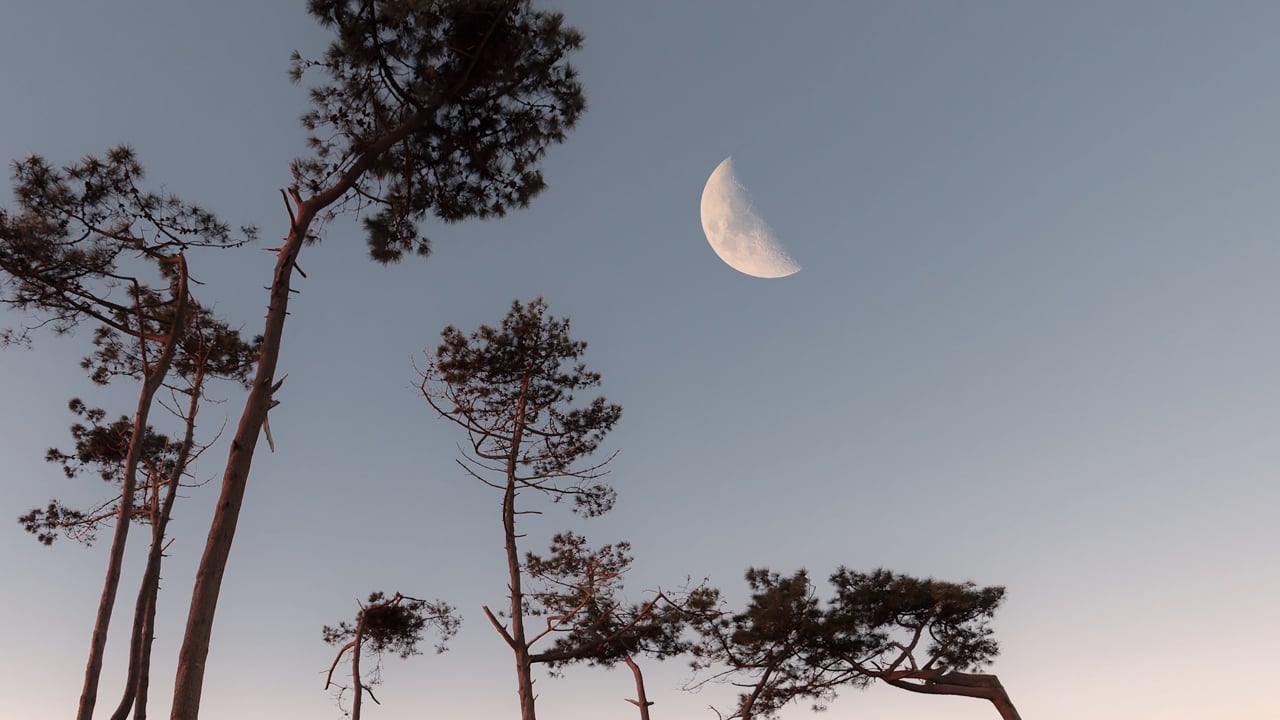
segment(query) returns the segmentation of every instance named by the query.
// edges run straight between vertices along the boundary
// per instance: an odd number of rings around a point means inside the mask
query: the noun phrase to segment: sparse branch
[[[491,624],[499,633],[509,646],[516,648],[515,641],[505,627],[499,621],[489,608],[488,606],[483,606],[483,611]]]

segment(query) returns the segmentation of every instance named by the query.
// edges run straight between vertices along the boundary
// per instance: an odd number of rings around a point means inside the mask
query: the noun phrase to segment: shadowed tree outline
[[[808,698],[820,709],[833,699],[840,686],[865,687],[876,680],[912,692],[970,697],[991,701],[1003,720],[1021,720],[997,676],[975,671],[994,659],[999,650],[988,624],[1004,596],[1005,588],[916,578],[883,569],[861,574],[841,567],[829,579],[837,592],[824,609],[804,569],[788,577],[753,567],[745,575],[753,594],[744,613],[726,612],[719,591],[709,590],[698,598],[698,611],[690,616],[700,639],[694,648],[694,669],[724,668],[685,687],[694,690],[712,682],[730,682],[745,689],[733,713],[720,718],[774,717],[781,707],[797,699]],[[928,657],[922,662],[915,656],[923,651]],[[735,680],[745,674],[749,681]]]
[[[530,645],[554,633],[554,642],[548,650],[531,655],[531,663],[545,663],[553,676],[560,676],[567,665],[578,662],[612,669],[620,661],[631,670],[637,697],[626,701],[638,708],[641,720],[648,720],[652,702],[648,699],[642,671],[634,657],[643,655],[661,660],[688,652],[692,645],[683,636],[686,625],[686,607],[691,597],[702,590],[706,583],[691,591],[686,588],[674,594],[655,588],[644,603],[629,604],[621,598],[623,577],[631,567],[630,545],[624,541],[594,549],[588,547],[585,538],[568,531],[554,535],[547,558],[527,552],[523,569],[533,586],[542,588],[526,593],[533,615],[547,617],[545,630],[529,641]]]
[[[140,464],[153,400],[168,376],[191,306],[185,251],[192,247],[234,247],[252,238],[253,228],[241,228],[246,240],[233,239],[228,227],[206,211],[167,193],[143,192],[136,183],[145,175],[132,150],[122,145],[108,151],[103,159],[91,155],[57,170],[37,155],[13,164],[14,192],[19,209],[16,213],[0,208],[0,302],[33,317],[36,323],[0,331],[0,344],[30,345],[33,332],[47,326],[58,334],[68,333],[87,320],[96,321],[95,344],[103,348],[137,343],[135,377],[141,385],[121,474],[122,490],[103,587],[93,629],[77,719],[90,720],[94,709],[112,610],[116,599]],[[153,265],[167,285],[167,297],[150,288],[127,264]]]
[[[206,400],[205,383],[211,377],[232,380],[245,387],[257,348],[255,343],[245,343],[236,332],[202,308],[198,308],[192,326],[184,336],[175,365],[187,386],[172,389],[174,401],[180,393],[188,396],[186,411],[168,408],[183,421],[184,433],[172,470],[165,486],[165,497],[160,501],[157,489],[153,491],[151,515],[152,539],[137,597],[130,646],[130,660],[121,699],[110,720],[124,720],[132,707],[135,720],[145,720],[149,693],[151,648],[154,638],[154,626],[167,528],[182,477],[190,466],[221,434],[221,429],[210,442],[196,444],[194,437],[197,416],[202,400]]]
[[[156,401],[182,423],[182,438],[174,441],[148,426],[138,462],[147,481],[136,488],[131,520],[151,526],[151,540],[135,603],[124,689],[120,703],[111,718],[123,720],[134,707],[137,720],[145,719],[150,657],[163,551],[167,546],[167,527],[182,479],[191,476],[189,468],[218,437],[198,444],[195,439],[196,418],[201,402],[208,399],[205,381],[211,377],[245,383],[255,348],[208,311],[195,303],[171,366],[174,379],[164,381],[172,402]],[[90,470],[104,481],[121,483],[134,423],[127,415],[107,423],[105,410],[90,408],[77,398],[68,403],[72,412],[89,424],[73,425],[74,451],[49,450],[45,460],[59,464],[68,479]],[[119,520],[122,493],[86,512],[73,510],[55,500],[20,517],[19,522],[42,543],[49,546],[60,532],[86,545],[92,544],[99,526]],[[81,364],[100,385],[119,377],[134,379],[141,373],[142,361],[119,336],[112,338],[99,329],[95,342],[97,350]],[[179,398],[186,395],[185,410]]]
[[[508,577],[507,626],[487,605],[481,609],[514,654],[522,720],[536,719],[532,664],[573,659],[571,652],[533,654],[531,647],[584,608],[590,597],[579,599],[577,608],[547,618],[546,629],[532,634],[525,619],[552,608],[539,607],[539,597],[546,601],[556,593],[528,594],[524,579],[531,554],[522,562],[518,545],[517,517],[537,510],[517,509],[517,498],[524,491],[539,493],[554,502],[572,501],[574,514],[593,518],[610,510],[617,495],[601,479],[616,452],[600,462],[583,464],[583,459],[594,453],[621,415],[621,408],[598,397],[584,405],[575,405],[575,392],[599,386],[601,378],[580,360],[587,343],[570,338],[570,321],[548,316],[546,302],[539,297],[524,305],[515,300],[499,328],[484,325],[468,335],[450,325],[441,333],[442,341],[421,377],[420,392],[437,413],[465,430],[469,444],[455,461],[469,476],[503,493],[501,512]],[[592,558],[611,558],[615,566],[627,556],[625,547],[607,546]],[[560,534],[559,540],[576,539],[572,534]],[[583,540],[568,545],[581,550]]]
[[[257,442],[282,380],[275,378],[294,270],[303,246],[317,240],[313,223],[326,221],[342,210],[371,210],[363,220],[372,258],[383,263],[398,261],[407,250],[426,255],[430,244],[417,234],[416,223],[430,214],[448,222],[503,215],[511,207],[523,207],[546,186],[537,164],[549,145],[560,142],[586,106],[575,72],[563,58],[581,45],[581,34],[563,26],[560,14],[532,10],[528,0],[310,0],[308,11],[338,36],[322,60],[305,60],[295,53],[291,75],[297,82],[309,68],[328,73],[332,83],[311,88],[312,110],[303,116],[313,157],[293,161],[294,184],[282,193],[290,219],[287,237],[278,249],[257,372],[231,445],[217,507],[198,568],[176,673],[172,720],[197,719],[214,616]]]
[[[396,593],[389,599],[381,592],[372,592],[365,603],[358,602],[359,609],[354,624],[343,621],[336,626],[324,626],[323,641],[332,645],[341,645],[327,673],[325,688],[340,687],[339,704],[341,708],[341,695],[347,690],[353,690],[352,708],[348,714],[351,720],[360,720],[363,695],[367,692],[376,704],[380,704],[370,687],[380,682],[381,657],[386,651],[395,652],[402,660],[418,654],[417,645],[427,627],[434,627],[441,637],[435,649],[438,654],[447,651],[447,641],[455,635],[462,622],[452,606],[440,600],[428,601]],[[333,680],[334,672],[347,652],[351,653],[351,688],[337,685]],[[361,669],[361,658],[365,651],[366,644],[371,645],[371,650],[378,663],[367,680]]]

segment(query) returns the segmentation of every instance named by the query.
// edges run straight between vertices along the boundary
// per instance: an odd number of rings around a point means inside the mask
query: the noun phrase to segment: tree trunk
[[[351,665],[354,694],[351,713],[351,720],[360,720],[363,692],[364,688],[360,672],[360,662],[362,651],[363,634],[365,625],[365,609],[361,608],[353,642],[354,646]]]
[[[213,519],[198,569],[182,645],[179,654],[171,716],[172,720],[194,720],[198,717],[206,662],[217,603],[245,492],[254,451],[267,413],[271,406],[275,371],[278,360],[289,298],[291,274],[314,214],[308,203],[298,203],[300,212],[278,254],[264,331],[262,347],[253,384],[232,443]]]
[[[314,218],[346,195],[387,151],[434,122],[437,114],[448,102],[447,95],[437,92],[422,104],[413,103],[416,110],[381,136],[353,151],[352,162],[330,186],[303,201],[295,188],[290,190],[292,201],[290,230],[278,252],[255,379],[232,442],[214,515],[198,569],[176,674],[171,720],[197,720],[208,653],[217,603],[248,480],[255,448],[269,409],[289,299],[291,275]],[[474,58],[456,86],[464,88],[476,62]]]
[[[156,597],[153,596],[152,600],[148,607],[144,629],[143,642],[139,662],[141,671],[136,686],[136,694],[134,706],[134,720],[146,720],[149,691],[149,677],[151,650],[155,635],[154,628],[156,609]]]
[[[739,709],[738,717],[742,720],[752,720],[754,717],[754,706],[768,685],[774,671],[774,666],[770,665],[756,682],[751,693],[744,698]]]
[[[988,700],[994,705],[1002,720],[1022,720],[996,675],[975,673],[924,671],[898,671],[879,675],[889,684],[902,689],[925,694],[936,694],[969,697]],[[922,683],[907,682],[908,679],[924,681]]]
[[[435,99],[432,104],[412,115],[402,124],[368,145],[332,186],[304,201],[294,191],[290,231],[278,252],[256,374],[231,446],[214,515],[198,569],[176,674],[171,720],[197,720],[216,607],[246,488],[256,446],[272,400],[273,387],[289,300],[291,275],[312,223],[317,214],[344,196],[387,150],[419,130],[434,117],[443,100]]]
[[[168,523],[179,485],[194,445],[195,422],[204,376],[203,368],[198,366],[192,385],[185,424],[184,436],[171,472],[168,476],[164,500],[152,512],[152,540],[136,603],[130,646],[130,658],[123,696],[110,720],[125,720],[135,701],[140,704],[139,713],[134,717],[145,718],[145,691],[139,697],[139,688],[148,687],[150,643],[153,632],[152,624],[156,609],[164,545]],[[158,486],[153,493],[153,498],[158,496]]]
[[[650,720],[649,712],[649,708],[653,703],[647,700],[642,672],[629,654],[624,654],[623,658],[625,662],[631,670],[635,680],[637,695],[637,699],[627,701],[638,707],[641,720]]]
[[[122,479],[122,491],[119,512],[109,553],[108,566],[92,635],[83,688],[77,712],[77,720],[91,720],[96,703],[98,687],[109,626],[119,584],[125,547],[132,518],[137,471],[146,435],[149,413],[153,400],[169,371],[180,335],[184,331],[188,289],[185,259],[180,253],[174,260],[178,268],[177,287],[174,300],[176,305],[171,328],[160,355],[150,369],[145,367],[145,339],[138,337],[142,350],[144,379],[137,406]],[[139,318],[139,335],[145,335],[145,328]]]
[[[523,381],[514,424],[510,453],[507,460],[507,482],[502,506],[506,556],[509,570],[510,608],[512,627],[512,646],[515,653],[518,678],[518,688],[522,720],[536,720],[530,652],[523,622],[522,570],[517,545],[517,537],[515,523],[516,480],[519,454],[523,436],[527,395],[529,380],[527,376]]]
[[[508,484],[503,505],[503,514],[506,539],[505,545],[509,569],[510,603],[510,611],[512,624],[511,643],[515,655],[521,716],[521,720],[536,720],[535,703],[535,696],[533,692],[532,663],[523,621],[522,600],[522,578],[516,542],[514,515],[515,483],[512,479]]]

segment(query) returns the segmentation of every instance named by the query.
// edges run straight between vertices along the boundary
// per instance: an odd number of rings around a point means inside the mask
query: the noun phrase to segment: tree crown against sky
[[[293,55],[292,78],[300,82],[308,70],[319,69],[328,79],[309,89],[313,108],[302,117],[312,153],[292,162],[293,184],[282,192],[289,215],[289,231],[278,251],[257,371],[229,453],[218,505],[198,571],[175,683],[173,720],[197,718],[217,601],[234,538],[257,441],[284,378],[275,378],[290,297],[292,273],[305,243],[316,241],[318,225],[343,210],[361,211],[372,258],[385,264],[400,259],[405,252],[428,253],[430,244],[418,234],[417,223],[431,215],[447,221],[503,215],[509,208],[525,206],[546,185],[537,164],[550,145],[560,142],[585,108],[581,86],[565,56],[581,44],[581,35],[563,25],[561,15],[533,9],[527,0],[437,0],[312,0],[307,10],[336,36],[324,57],[312,60]]]
[[[429,214],[448,222],[504,215],[511,208],[523,207],[547,186],[538,164],[550,145],[561,142],[586,108],[582,88],[566,56],[581,46],[582,35],[564,24],[560,14],[534,10],[526,0],[416,2],[401,0],[312,0],[308,11],[338,36],[322,58],[306,59],[295,53],[290,75],[299,83],[311,69],[321,71],[327,80],[310,88],[312,107],[302,118],[313,154],[295,161],[292,171],[299,186],[334,210],[361,209],[371,257],[382,262],[395,262],[408,252],[427,255],[431,244],[419,234],[417,223]]]
[[[600,479],[610,458],[586,465],[579,462],[596,451],[621,416],[622,408],[599,396],[584,404],[575,404],[576,392],[600,385],[600,374],[588,370],[580,359],[587,343],[569,338],[569,320],[547,316],[547,304],[540,298],[523,305],[516,300],[500,327],[483,326],[469,335],[451,326],[445,329],[434,359],[423,377],[423,394],[436,411],[466,431],[470,442],[462,461],[472,475],[492,486],[504,487],[509,480],[516,488],[537,491],[556,501],[571,500],[576,513],[589,517],[602,514],[611,509],[617,493]]]
[[[283,379],[274,378],[294,268],[303,242],[316,239],[317,224],[345,209],[361,210],[374,259],[389,263],[410,250],[425,254],[429,246],[417,233],[416,223],[431,214],[448,221],[495,216],[525,205],[546,186],[537,165],[547,146],[561,141],[584,108],[581,89],[564,58],[582,39],[555,14],[533,10],[527,2],[409,2],[374,0],[327,2],[316,0],[308,10],[337,35],[327,55],[313,62],[294,55],[294,80],[310,69],[322,68],[330,80],[310,89],[314,109],[302,118],[314,153],[293,163],[294,184],[284,193],[291,229],[279,251],[256,375],[229,456],[221,495],[198,572],[178,667],[173,717],[196,718],[215,609],[256,443]],[[82,699],[81,720],[92,714],[103,645],[134,497],[133,470],[141,453],[151,401],[174,359],[188,297],[182,250],[195,244],[231,245],[229,229],[206,211],[162,194],[143,194],[134,183],[143,170],[130,150],[118,147],[101,160],[92,157],[60,173],[36,157],[15,166],[21,213],[0,215],[0,268],[6,269],[4,301],[20,310],[38,310],[42,317],[3,338],[24,343],[34,329],[48,325],[63,333],[90,316],[107,328],[97,335],[104,358],[94,379],[103,381],[126,360],[119,334],[140,338],[140,367],[148,372],[132,432],[137,441],[128,461],[112,555]],[[136,278],[120,274],[116,261],[129,251],[157,261],[160,276],[170,280],[172,300],[148,291]],[[148,367],[147,341],[163,343],[159,366]],[[156,332],[166,310],[172,314],[167,334]]]
[[[1005,588],[918,578],[884,569],[863,573],[841,567],[828,578],[835,592],[824,604],[804,569],[787,576],[761,568],[750,568],[745,576],[752,595],[744,611],[734,612],[724,610],[717,590],[701,593],[696,599],[696,612],[690,615],[700,638],[693,649],[695,670],[710,671],[690,687],[716,681],[729,682],[744,689],[735,708],[725,718],[776,717],[782,708],[795,700],[808,700],[819,710],[833,700],[841,687],[864,688],[877,680],[913,692],[974,697],[990,700],[1007,720],[1016,720],[1017,714],[996,677],[977,672],[999,653],[989,624],[1004,597]]]
[[[238,235],[211,213],[166,191],[145,191],[139,184],[146,174],[132,149],[121,145],[100,156],[89,156],[59,168],[34,155],[13,164],[13,180],[17,211],[0,210],[0,302],[22,312],[36,324],[6,330],[1,340],[28,343],[34,330],[45,326],[64,333],[90,317],[98,322],[100,333],[119,333],[154,338],[173,311],[172,301],[154,288],[157,280],[171,285],[177,278],[176,255],[192,247],[235,247],[256,238],[255,228],[241,227]]]
[[[594,518],[611,510],[617,495],[602,479],[612,455],[601,461],[588,460],[621,417],[622,408],[600,396],[585,403],[577,402],[576,393],[600,385],[600,374],[588,370],[582,358],[587,343],[570,338],[570,321],[549,316],[546,302],[539,298],[524,304],[516,300],[498,328],[484,325],[468,335],[450,325],[441,332],[442,341],[422,374],[421,393],[436,413],[465,430],[468,441],[457,462],[471,477],[502,493],[501,513],[507,569],[508,605],[497,614],[484,606],[485,616],[512,651],[516,662],[518,695],[523,720],[536,718],[533,664],[572,661],[604,650],[609,639],[587,635],[578,626],[590,606],[611,603],[630,561],[625,542],[592,550],[581,537],[568,532],[557,535],[546,559],[530,552],[521,557],[518,518],[536,511],[522,495],[536,494],[557,503],[569,500],[574,513]],[[593,645],[534,654],[533,647],[549,636],[574,637]],[[545,620],[545,627],[533,627],[532,618]]]
[[[390,597],[380,591],[372,593],[361,603],[354,622],[342,621],[336,626],[325,626],[322,631],[324,642],[340,647],[326,677],[326,689],[336,685],[339,689],[338,701],[340,708],[347,694],[351,696],[351,709],[344,712],[354,720],[360,720],[363,697],[366,693],[377,702],[371,688],[381,682],[382,657],[389,653],[404,659],[420,654],[418,646],[428,628],[435,630],[439,639],[435,647],[437,653],[446,652],[448,640],[455,635],[461,624],[461,619],[450,605],[440,600],[428,601],[395,593]],[[334,672],[345,656],[351,668],[351,686],[342,685],[334,680]],[[372,667],[362,665],[362,660],[367,653],[374,662]]]

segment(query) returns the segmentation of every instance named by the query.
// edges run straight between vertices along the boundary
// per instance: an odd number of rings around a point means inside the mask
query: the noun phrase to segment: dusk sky
[[[467,477],[454,462],[462,436],[421,399],[416,370],[444,327],[498,324],[513,300],[544,296],[553,315],[567,317],[623,418],[606,443],[619,505],[605,517],[582,521],[558,507],[528,521],[524,550],[543,550],[554,531],[571,528],[598,544],[629,539],[636,559],[628,595],[707,579],[741,606],[748,566],[808,570],[820,584],[840,565],[1008,587],[993,626],[1002,651],[992,666],[1027,720],[1280,720],[1275,681],[1280,585],[1280,83],[1280,2],[809,2],[541,0],[586,34],[574,61],[586,86],[588,113],[543,163],[549,190],[502,220],[423,225],[434,251],[387,268],[370,261],[355,217],[340,217],[303,254],[279,369],[289,375],[270,418],[276,453],[260,443],[219,606],[200,717],[210,720],[342,717],[323,684],[333,653],[320,628],[354,616],[357,600],[375,589],[452,602],[465,618],[448,654],[389,660],[366,719],[518,717],[512,655],[479,608],[503,604],[506,588],[498,493]],[[329,39],[298,2],[45,2],[10,4],[0,16],[0,159],[39,154],[58,165],[128,142],[148,169],[148,183],[262,232],[256,247],[189,255],[197,297],[251,335],[260,332],[277,242],[289,223],[278,190],[289,185],[288,161],[304,152],[305,89],[287,81],[289,52],[318,57]],[[75,712],[109,544],[41,546],[13,520],[52,497],[84,505],[107,498],[105,483],[65,479],[44,450],[69,446],[70,396],[123,415],[136,403],[136,386],[94,387],[79,368],[89,332],[0,351],[0,638],[0,688],[7,718],[70,718]],[[150,714],[167,718],[177,647],[242,392],[226,385],[200,414],[203,437],[228,429],[195,469],[200,480],[177,505],[160,601]],[[710,248],[698,219],[703,183],[729,155],[740,181],[801,272],[760,280],[732,270]],[[635,717],[627,668],[579,669],[537,680],[539,714],[561,720]],[[843,691],[826,718],[988,720],[997,716],[988,702],[879,688]],[[724,685],[686,694],[686,660],[644,666],[655,718],[713,718],[737,693]],[[146,534],[135,529],[104,672],[99,715],[117,701]],[[814,716],[802,702],[781,717]],[[0,310],[0,327],[23,320]]]

